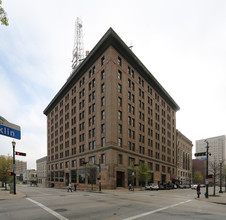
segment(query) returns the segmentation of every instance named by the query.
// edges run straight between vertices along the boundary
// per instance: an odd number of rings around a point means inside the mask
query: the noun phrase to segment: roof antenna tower
[[[75,31],[74,46],[73,51],[72,68],[73,70],[77,68],[79,64],[83,61],[84,57],[84,53],[83,36],[83,28],[82,21],[81,19],[77,17],[75,24]]]

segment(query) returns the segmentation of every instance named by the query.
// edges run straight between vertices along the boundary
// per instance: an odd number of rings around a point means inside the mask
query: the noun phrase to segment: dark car
[[[159,186],[159,190],[165,190],[165,186],[161,184]]]

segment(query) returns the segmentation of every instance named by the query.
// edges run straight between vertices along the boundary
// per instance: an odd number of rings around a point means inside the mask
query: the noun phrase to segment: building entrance
[[[117,173],[117,187],[124,187],[124,179],[125,175],[124,172],[117,171],[116,175]]]

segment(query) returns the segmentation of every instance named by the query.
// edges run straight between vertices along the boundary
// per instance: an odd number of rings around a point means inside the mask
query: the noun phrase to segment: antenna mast
[[[73,51],[72,68],[73,70],[77,68],[79,64],[83,61],[84,55],[83,35],[83,28],[82,21],[81,19],[77,17],[75,24],[75,31],[74,46]]]

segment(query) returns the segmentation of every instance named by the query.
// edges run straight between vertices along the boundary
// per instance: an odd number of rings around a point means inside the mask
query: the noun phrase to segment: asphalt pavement
[[[217,192],[215,197],[211,194],[209,194],[209,199],[205,198],[204,194],[203,192],[200,196],[200,198],[194,198],[197,200],[203,201],[210,202],[218,204],[222,204],[226,205],[226,192],[220,193]],[[26,194],[18,190],[17,189],[16,194],[11,194],[10,191],[5,191],[5,189],[4,188],[0,188],[0,200],[8,200],[22,198],[27,196]],[[133,193],[133,191],[129,191],[128,189],[124,188],[116,188],[118,189],[106,190],[107,189],[102,189],[101,193],[112,194],[116,194],[114,193],[120,194],[124,194]],[[139,187],[138,189],[135,189],[136,193],[139,192],[144,192],[142,189],[141,191]],[[24,187],[30,187],[28,185]],[[180,190],[182,189],[178,189],[176,190]],[[189,189],[187,190],[192,190],[190,189]],[[203,189],[202,191],[204,191]]]

